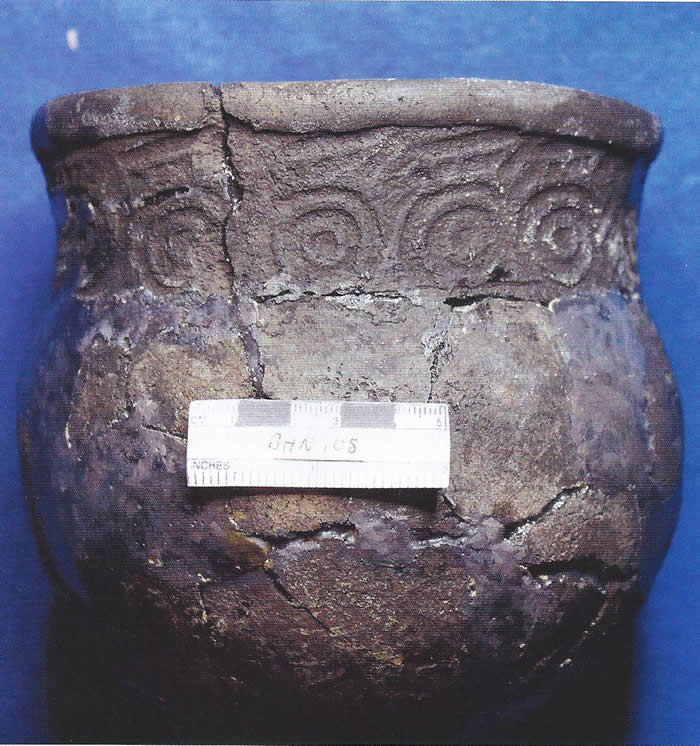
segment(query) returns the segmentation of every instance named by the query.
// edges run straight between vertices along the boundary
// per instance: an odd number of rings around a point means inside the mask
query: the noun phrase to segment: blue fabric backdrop
[[[80,90],[180,80],[230,81],[377,77],[422,78],[460,76],[540,81],[577,87],[628,100],[659,115],[665,128],[665,145],[647,180],[641,216],[639,252],[644,297],[662,336],[678,378],[684,407],[686,440],[683,508],[675,540],[641,617],[630,741],[650,743],[700,742],[700,616],[699,507],[700,386],[699,382],[700,254],[698,248],[700,216],[700,141],[698,137],[700,74],[700,8],[695,4],[314,3],[135,0],[4,0],[0,6],[0,74],[3,114],[0,130],[0,443],[3,492],[0,506],[0,741],[36,741],[48,737],[41,694],[43,637],[49,593],[38,562],[23,502],[14,432],[15,386],[29,334],[46,309],[54,258],[54,231],[41,172],[30,151],[27,131],[33,111],[48,98]]]

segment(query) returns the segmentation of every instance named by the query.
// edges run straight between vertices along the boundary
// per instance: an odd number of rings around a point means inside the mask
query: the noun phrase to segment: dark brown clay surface
[[[596,656],[609,633],[636,611],[663,556],[676,520],[681,452],[680,413],[673,375],[638,293],[635,236],[641,184],[661,138],[657,120],[632,106],[586,93],[531,83],[456,81],[347,81],[277,84],[180,84],[80,94],[51,102],[36,118],[33,134],[59,224],[55,319],[20,424],[25,469],[40,534],[57,524],[67,551],[47,541],[65,578],[75,566],[87,608],[129,640],[124,656],[149,680],[149,696],[172,702],[202,702],[233,721],[246,719],[254,703],[285,708],[289,723],[314,710],[364,718],[463,712],[532,695]],[[232,397],[445,401],[451,406],[452,487],[443,491],[295,491],[186,488],[185,467],[187,405],[192,399]],[[283,722],[272,737],[291,737]]]

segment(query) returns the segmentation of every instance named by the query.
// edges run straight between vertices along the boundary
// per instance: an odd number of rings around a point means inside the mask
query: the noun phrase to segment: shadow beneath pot
[[[294,705],[283,709],[261,699],[250,708],[250,721],[244,724],[239,718],[222,720],[215,704],[206,701],[171,703],[157,696],[157,683],[145,681],[142,669],[136,676],[140,680],[131,682],[123,664],[129,655],[116,633],[97,623],[78,600],[55,599],[51,613],[48,643],[48,700],[49,740],[58,743],[199,743],[332,742],[544,744],[623,743],[626,739],[634,681],[636,638],[633,628],[625,630],[609,641],[605,667],[590,671],[535,708],[530,704],[518,709],[497,707],[471,713],[456,727],[453,712],[445,713],[452,723],[434,715],[424,720],[370,720],[344,723],[324,722],[323,713],[301,710]]]
[[[577,744],[618,744],[627,742],[635,687],[637,647],[636,622],[608,642],[605,663],[586,672],[575,681],[563,687],[553,696],[533,711],[501,721],[495,713],[485,713],[465,731],[463,743],[516,744],[557,744],[573,746]]]

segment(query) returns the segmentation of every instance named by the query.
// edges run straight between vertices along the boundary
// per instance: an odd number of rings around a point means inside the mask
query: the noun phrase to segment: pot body
[[[35,521],[57,581],[80,595],[94,616],[120,630],[132,676],[163,701],[204,701],[240,722],[257,702],[284,704],[291,722],[304,708],[345,713],[465,711],[487,697],[516,697],[554,682],[602,649],[604,638],[637,609],[666,550],[677,516],[681,447],[677,390],[664,351],[639,296],[634,240],[641,185],[659,138],[655,120],[631,106],[565,89],[478,81],[356,81],[319,84],[176,85],[91,93],[52,101],[35,119],[34,140],[59,225],[55,315],[20,417],[21,447]],[[451,411],[451,486],[445,491],[326,491],[187,488],[185,474],[187,407],[192,399],[239,398],[446,401]]]

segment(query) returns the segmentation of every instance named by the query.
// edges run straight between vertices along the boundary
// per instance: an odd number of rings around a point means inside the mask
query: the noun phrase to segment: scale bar
[[[187,486],[211,487],[373,488],[446,488],[449,483],[450,437],[447,405],[439,403],[414,403],[248,400],[204,400],[190,403],[187,456]]]

